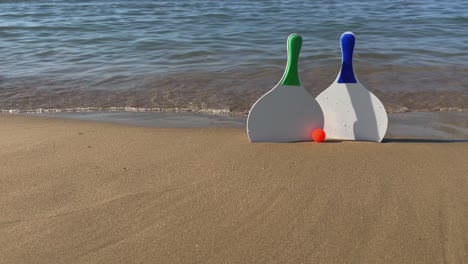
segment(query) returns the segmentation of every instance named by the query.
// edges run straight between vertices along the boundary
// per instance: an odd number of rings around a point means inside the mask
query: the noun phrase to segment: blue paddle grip
[[[353,51],[355,43],[355,36],[351,33],[344,33],[341,38],[342,60],[342,65],[340,75],[337,82],[340,83],[357,83],[357,81],[354,74],[352,61]]]

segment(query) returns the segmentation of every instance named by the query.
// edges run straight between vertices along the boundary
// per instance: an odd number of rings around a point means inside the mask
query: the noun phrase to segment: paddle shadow
[[[323,142],[306,141],[301,141],[289,142],[292,143],[318,143],[322,144],[322,143],[324,144],[333,143],[331,144],[335,143],[339,143],[343,142],[343,140],[339,140],[329,139],[331,140],[326,140]]]
[[[356,118],[352,128],[354,133],[355,140],[374,141],[379,141],[378,134],[378,126],[379,126],[376,115],[374,111],[374,106],[372,102],[371,93],[363,88],[357,85],[349,84],[345,84],[351,103],[351,106],[355,112]],[[351,89],[354,92],[350,92]]]
[[[468,142],[468,139],[455,140],[435,139],[416,139],[396,138],[384,138],[382,141],[382,143],[459,143]]]
[[[322,143],[341,143],[344,141],[342,140],[336,140],[332,139],[330,140],[326,140]]]

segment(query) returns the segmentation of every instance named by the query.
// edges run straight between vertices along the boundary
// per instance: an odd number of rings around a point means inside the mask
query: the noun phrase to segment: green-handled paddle
[[[297,34],[291,34],[288,39],[288,61],[285,72],[280,82],[272,89],[255,102],[249,113],[247,121],[247,130],[248,136],[251,142],[285,142],[310,141],[312,132],[318,128],[323,128],[324,122],[323,114],[321,109],[315,98],[308,93],[301,85],[298,72],[298,61],[299,55],[302,45],[302,37]]]

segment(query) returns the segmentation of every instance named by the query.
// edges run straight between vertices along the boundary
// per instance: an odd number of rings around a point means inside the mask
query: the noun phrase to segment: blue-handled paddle
[[[353,64],[352,59],[355,42],[355,35],[351,32],[345,32],[341,37],[342,61],[341,71],[333,84],[325,90],[316,98],[322,109],[325,118],[324,129],[329,139],[356,140],[372,141],[381,142],[387,130],[388,120],[387,114],[381,101],[360,83],[353,71]]]

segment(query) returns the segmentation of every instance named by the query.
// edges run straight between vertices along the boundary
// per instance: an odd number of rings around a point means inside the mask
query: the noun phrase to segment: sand
[[[14,115],[0,115],[0,263],[444,263],[468,263],[468,143],[443,143],[396,140],[389,143],[347,142],[276,144],[250,144],[243,129],[213,128],[153,128]]]

